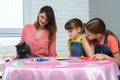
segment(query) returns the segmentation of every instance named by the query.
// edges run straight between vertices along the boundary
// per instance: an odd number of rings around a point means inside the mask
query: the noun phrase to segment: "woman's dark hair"
[[[39,21],[39,14],[41,13],[45,13],[48,19],[48,24],[44,27],[49,30],[50,35],[49,36],[50,39],[55,35],[57,31],[57,27],[55,17],[54,12],[52,8],[53,7],[47,6],[45,6],[41,8],[38,14],[37,19],[34,24],[34,25],[36,28],[37,30],[40,26]]]

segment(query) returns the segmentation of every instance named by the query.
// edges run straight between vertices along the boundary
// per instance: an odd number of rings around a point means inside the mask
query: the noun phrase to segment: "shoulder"
[[[24,25],[24,28],[33,28],[34,26],[34,24],[28,24]]]
[[[108,45],[118,45],[119,42],[117,41],[119,40],[115,39],[117,38],[111,35],[109,35],[108,38]]]
[[[26,24],[25,26],[24,24],[24,29],[28,29],[26,30],[30,29],[33,29],[34,27],[35,29],[34,24]]]
[[[112,53],[118,52],[119,50],[119,46],[118,45],[119,41],[116,39],[117,38],[111,35],[109,35],[108,38],[108,44],[107,44],[110,49],[111,49]]]
[[[117,41],[116,37],[115,37],[112,35],[108,35],[108,41]]]

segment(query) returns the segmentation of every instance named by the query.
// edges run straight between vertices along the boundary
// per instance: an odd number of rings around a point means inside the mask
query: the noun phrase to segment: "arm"
[[[82,36],[82,44],[85,51],[88,56],[88,57],[92,58],[94,54],[94,48],[93,44],[90,44],[84,34]]]
[[[113,57],[111,57],[105,54],[96,54],[94,57],[94,59],[98,59],[101,60],[105,59],[115,61],[120,67],[120,53],[118,52],[117,52],[113,54]]]
[[[108,45],[110,49],[113,54],[113,57],[111,57],[107,55],[102,53],[101,54],[97,54],[93,57],[96,59],[101,59],[99,60],[104,59],[112,60],[115,61],[120,67],[120,50],[118,45],[119,41],[114,37],[113,36],[109,36],[108,39],[108,44],[110,45]]]
[[[50,52],[49,56],[56,56],[57,55],[56,50],[56,35],[54,36],[53,37],[50,41],[49,46],[49,54]]]
[[[108,42],[110,47],[109,47],[112,53],[113,53],[113,57],[106,56],[105,58],[108,59],[115,61],[120,67],[120,50],[118,42],[119,44],[119,40],[118,40],[113,36],[108,36]]]
[[[118,52],[117,52],[113,54],[113,57],[112,57],[105,55],[105,58],[111,60],[115,61],[120,67],[120,53]]]

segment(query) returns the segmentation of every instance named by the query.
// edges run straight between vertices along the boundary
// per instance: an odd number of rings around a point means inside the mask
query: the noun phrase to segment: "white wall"
[[[120,35],[119,31],[120,27],[119,22],[120,24],[120,8],[119,10],[120,6],[120,0],[89,0],[89,2],[90,10],[89,8],[90,14],[90,19],[95,18],[93,17],[98,17],[104,20],[106,24],[108,29],[115,33],[120,40]]]

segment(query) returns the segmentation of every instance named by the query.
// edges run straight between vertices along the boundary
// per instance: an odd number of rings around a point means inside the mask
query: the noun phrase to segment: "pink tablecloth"
[[[50,60],[46,62],[36,62],[31,59],[26,59],[16,60],[6,63],[5,68],[3,74],[2,80],[118,80],[118,75],[120,75],[120,73],[117,64],[112,61],[102,60],[103,61],[87,60],[81,60],[78,58],[70,58],[70,60],[57,60],[54,58],[47,58]]]

